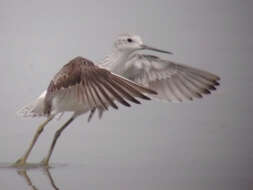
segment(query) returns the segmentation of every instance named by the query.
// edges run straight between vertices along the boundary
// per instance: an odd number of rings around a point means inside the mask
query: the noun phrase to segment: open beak
[[[147,50],[156,51],[157,52],[169,54],[174,54],[171,52],[162,50],[155,48],[145,45],[141,45],[141,48]]]

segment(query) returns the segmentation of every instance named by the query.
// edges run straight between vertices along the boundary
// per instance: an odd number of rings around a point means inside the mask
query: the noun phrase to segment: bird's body
[[[143,94],[156,94],[156,92],[143,87],[132,82],[95,65],[90,61],[81,57],[76,57],[67,64],[58,72],[50,83],[48,89],[41,94],[33,103],[20,110],[19,114],[26,116],[43,116],[56,115],[65,112],[74,112],[74,115],[80,115],[94,109],[107,110],[110,106],[118,110],[118,106],[113,102],[116,100],[126,106],[131,106],[126,100],[139,104],[140,102],[134,97],[138,97],[147,100],[151,98]]]
[[[206,94],[210,94],[212,90],[215,90],[218,84],[219,77],[209,72],[166,60],[153,55],[145,54],[141,54],[136,51],[141,50],[151,50],[169,54],[170,52],[154,48],[144,45],[140,37],[136,35],[125,34],[119,36],[115,42],[111,53],[105,57],[102,61],[97,64],[100,68],[103,68],[148,88],[152,89],[158,93],[150,96],[160,100],[163,100],[171,102],[181,102],[187,100],[192,100],[195,98],[201,98]],[[36,100],[19,111],[19,114],[25,117],[34,116],[46,116],[43,113],[45,96],[48,91],[44,91]],[[77,110],[79,105],[82,112],[86,112],[90,109],[84,109],[84,106],[79,104],[78,105],[70,105],[73,104],[77,104],[73,98],[70,98],[71,94],[70,92],[69,96],[64,96],[65,100],[63,102],[61,97],[59,98],[65,105],[59,105],[59,100],[55,99],[54,103],[60,106],[56,112],[60,113],[61,112],[73,110],[73,106]],[[71,90],[73,92],[79,90]]]
[[[33,102],[20,110],[19,114],[25,117],[47,116],[48,120],[39,128],[43,128],[55,115],[69,111],[74,113],[72,118],[62,127],[58,130],[45,163],[47,164],[53,148],[58,137],[62,130],[77,116],[90,111],[89,121],[91,119],[95,110],[99,110],[99,117],[101,117],[103,112],[109,107],[118,108],[114,102],[115,100],[126,106],[131,106],[126,100],[136,103],[141,103],[135,98],[149,99],[149,96],[164,100],[173,102],[175,101],[180,102],[186,100],[192,100],[195,98],[200,98],[205,94],[210,94],[210,91],[215,90],[220,78],[216,75],[205,71],[181,64],[162,59],[156,56],[136,53],[139,50],[149,50],[170,54],[170,52],[144,45],[140,37],[136,35],[125,34],[119,36],[114,44],[112,53],[107,56],[99,64],[95,65],[91,62],[81,57],[75,58],[62,68],[55,76],[46,90]],[[27,154],[17,164],[21,164],[25,162],[31,149],[29,149]]]

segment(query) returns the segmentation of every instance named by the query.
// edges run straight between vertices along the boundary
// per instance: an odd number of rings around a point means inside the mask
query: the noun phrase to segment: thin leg
[[[48,166],[49,160],[52,154],[54,148],[57,141],[57,140],[61,134],[64,129],[75,119],[75,116],[72,116],[64,125],[57,130],[54,136],[54,138],[50,147],[47,157],[43,159],[41,163],[46,166]]]
[[[13,164],[13,166],[17,167],[24,166],[26,164],[26,160],[27,160],[30,153],[37,140],[39,136],[42,132],[44,128],[48,123],[48,122],[52,120],[54,116],[49,116],[47,120],[42,123],[38,128],[29,147],[26,151],[24,155]]]

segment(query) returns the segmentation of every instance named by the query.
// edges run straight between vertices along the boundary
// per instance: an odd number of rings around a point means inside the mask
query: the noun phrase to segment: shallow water
[[[9,163],[2,163],[0,171],[1,189],[9,190],[18,189],[95,189],[93,190],[101,189],[105,190],[124,189],[136,189],[140,190],[155,189],[181,189],[179,190],[188,189],[206,189],[250,189],[252,183],[252,179],[232,177],[234,176],[223,176],[218,173],[211,172],[208,174],[203,175],[203,174],[194,172],[194,170],[180,173],[173,173],[173,170],[165,170],[161,168],[152,166],[145,168],[132,166],[128,167],[113,165],[110,166],[106,165],[100,165],[96,167],[88,164],[83,165],[73,164],[53,164],[50,169],[38,166],[40,165],[33,164],[28,166],[27,169],[19,169],[8,167]]]

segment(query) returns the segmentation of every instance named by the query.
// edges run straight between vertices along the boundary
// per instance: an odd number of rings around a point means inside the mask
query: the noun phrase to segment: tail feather
[[[17,115],[23,117],[40,117],[45,116],[44,111],[44,100],[46,92],[45,90],[36,100],[31,103],[27,105],[26,105],[19,110],[17,111]]]

